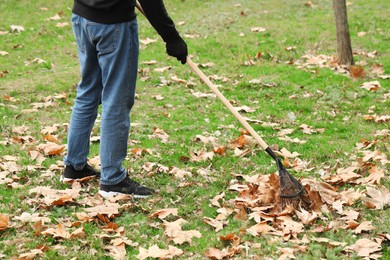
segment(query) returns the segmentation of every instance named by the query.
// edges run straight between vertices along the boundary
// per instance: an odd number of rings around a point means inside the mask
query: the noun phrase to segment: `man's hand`
[[[182,65],[186,63],[186,57],[188,56],[188,52],[187,45],[184,40],[180,37],[173,41],[167,42],[166,45],[166,50],[168,55],[172,56],[177,58],[177,60],[181,61]]]

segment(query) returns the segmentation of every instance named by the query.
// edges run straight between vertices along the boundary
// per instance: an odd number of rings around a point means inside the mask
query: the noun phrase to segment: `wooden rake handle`
[[[247,122],[238,112],[217,88],[209,79],[187,55],[187,63],[196,74],[200,77],[202,81],[206,83],[210,89],[214,92],[223,103],[238,120],[245,128],[255,139],[263,149],[267,151],[269,154],[269,147],[265,142],[257,133]],[[146,15],[138,1],[136,1],[136,7],[146,18]]]
[[[217,96],[230,111],[236,118],[245,128],[255,139],[264,150],[265,150],[269,147],[268,146],[265,142],[257,133],[248,123],[231,104],[218,89],[210,80],[198,67],[190,58],[191,57],[187,57],[187,62],[188,64],[191,68],[201,79]]]

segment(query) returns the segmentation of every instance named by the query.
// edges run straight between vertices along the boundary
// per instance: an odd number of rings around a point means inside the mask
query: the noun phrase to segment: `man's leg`
[[[73,108],[68,133],[68,152],[64,159],[65,166],[69,166],[65,170],[80,170],[84,169],[86,165],[89,152],[90,138],[91,131],[97,116],[97,112],[101,97],[102,85],[102,81],[101,74],[95,48],[89,40],[89,36],[87,31],[86,20],[76,15],[72,15],[72,23],[75,37],[78,47],[78,54],[80,63],[81,77],[82,78],[77,87],[77,94]]]

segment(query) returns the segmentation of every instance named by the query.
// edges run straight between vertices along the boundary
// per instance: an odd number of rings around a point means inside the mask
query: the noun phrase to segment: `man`
[[[126,156],[130,123],[129,113],[134,103],[135,88],[137,73],[139,47],[138,40],[138,28],[135,11],[135,0],[74,0],[72,12],[72,25],[78,48],[81,76],[73,109],[68,132],[68,152],[64,159],[65,168],[62,177],[62,181],[75,180],[90,176],[100,176],[100,184],[99,193],[104,197],[121,193],[130,194],[137,198],[149,197],[154,191],[130,179],[122,164]],[[186,44],[177,31],[173,22],[168,15],[162,0],[140,0],[139,2],[149,21],[165,42],[168,55],[175,57],[185,65],[188,53]],[[102,105],[100,133],[100,148],[101,174],[87,164],[90,141],[90,134],[96,118],[99,104]]]

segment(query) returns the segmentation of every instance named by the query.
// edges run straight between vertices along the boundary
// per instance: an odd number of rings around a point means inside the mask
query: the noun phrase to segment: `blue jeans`
[[[102,105],[100,133],[101,185],[114,185],[126,178],[126,171],[122,165],[127,153],[127,148],[130,125],[130,111],[134,103],[135,92],[138,64],[139,45],[138,38],[138,25],[136,19],[130,22],[115,24],[101,24],[89,21],[73,13],[72,18],[73,31],[77,43],[81,74],[81,79],[77,88],[77,94],[72,112],[68,134],[68,150],[64,160],[64,165],[71,165],[77,170],[81,169],[86,165],[89,152],[91,132],[98,113],[98,106]]]

